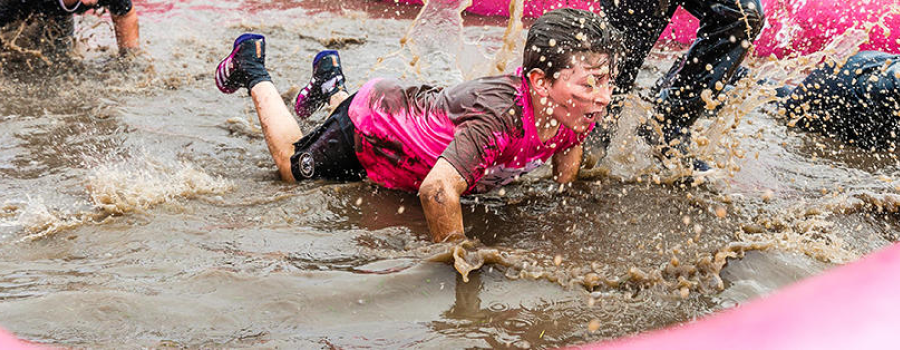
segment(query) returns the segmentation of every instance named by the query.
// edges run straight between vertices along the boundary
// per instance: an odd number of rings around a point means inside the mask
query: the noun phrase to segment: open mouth
[[[584,118],[592,122],[596,120],[596,118],[600,117],[600,114],[602,113],[596,112],[594,113],[589,113],[584,115]]]

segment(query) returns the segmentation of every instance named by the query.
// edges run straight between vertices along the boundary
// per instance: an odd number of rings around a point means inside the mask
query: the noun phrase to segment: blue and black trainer
[[[318,53],[313,60],[313,75],[307,85],[301,90],[296,99],[294,108],[299,118],[307,118],[327,103],[331,96],[341,91],[346,91],[345,80],[341,67],[341,63],[338,51],[332,50],[326,50]]]
[[[231,94],[241,88],[250,89],[258,83],[264,81],[272,81],[265,67],[265,37],[258,34],[247,33],[240,36],[234,41],[233,50],[229,55],[218,64],[215,75],[216,86],[224,93]]]

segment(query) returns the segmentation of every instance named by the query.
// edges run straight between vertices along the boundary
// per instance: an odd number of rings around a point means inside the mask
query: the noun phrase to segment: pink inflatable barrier
[[[753,349],[789,349],[793,350],[814,349],[900,349],[900,293],[900,242],[857,262],[837,268],[777,292],[770,296],[692,323],[606,343],[583,346],[579,349],[604,350],[670,349],[693,349],[698,350],[726,348],[730,350]]]
[[[40,348],[35,346],[19,340],[14,336],[1,329],[0,330],[0,349],[9,350],[35,350]]]
[[[874,27],[870,33],[869,42],[859,48],[865,50],[875,50],[900,54],[900,1],[891,0],[762,0],[766,18],[766,26],[756,42],[756,53],[760,56],[774,55],[780,58],[795,53],[806,54],[820,50],[834,37],[852,27],[864,29],[866,23],[880,23],[883,27]],[[660,38],[667,39],[687,44],[694,40],[699,25],[697,20],[683,9],[679,9]],[[527,17],[538,17],[545,12],[556,8],[567,7],[591,10],[597,12],[601,10],[599,4],[589,0],[525,0],[523,14]],[[509,0],[473,0],[473,5],[465,10],[471,13],[488,16],[509,16]],[[408,4],[422,4],[422,0],[385,0]],[[894,28],[889,34],[882,28]],[[629,0],[621,0],[624,4]]]

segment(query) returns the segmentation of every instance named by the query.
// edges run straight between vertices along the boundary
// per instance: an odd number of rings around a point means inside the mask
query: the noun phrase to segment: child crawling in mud
[[[559,9],[545,14],[535,22],[528,32],[522,67],[514,74],[482,78],[446,88],[426,86],[404,86],[387,79],[372,79],[351,95],[346,92],[337,51],[322,51],[313,60],[313,77],[297,98],[295,110],[300,118],[307,117],[327,102],[334,110],[324,123],[307,135],[303,134],[275,87],[265,67],[265,39],[261,35],[245,34],[236,39],[232,53],[219,64],[216,73],[217,87],[227,94],[246,87],[254,102],[267,145],[283,180],[294,181],[310,179],[358,180],[364,178],[387,188],[418,192],[434,242],[457,242],[465,240],[460,195],[488,191],[540,166],[552,158],[553,179],[562,184],[577,179],[583,152],[582,142],[607,110],[611,95],[617,56],[621,51],[620,34],[593,12],[570,9]]]

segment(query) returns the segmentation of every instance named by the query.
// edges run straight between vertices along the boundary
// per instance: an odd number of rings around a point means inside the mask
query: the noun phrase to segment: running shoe
[[[645,124],[638,128],[638,133],[654,150],[653,155],[660,161],[664,163],[670,162],[676,157],[683,165],[691,170],[691,176],[696,177],[708,176],[712,174],[716,171],[704,161],[690,155],[688,148],[690,137],[689,133],[678,135],[668,134],[660,135],[649,126]]]
[[[247,88],[248,90],[261,81],[272,81],[265,67],[265,39],[263,35],[246,33],[235,39],[232,53],[221,61],[217,67],[215,77],[216,85],[220,91],[227,94],[231,94],[241,88]]]
[[[326,50],[318,53],[313,60],[313,75],[308,84],[301,90],[296,99],[294,107],[298,117],[302,119],[307,118],[329,101],[330,97],[340,91],[346,91],[344,75],[343,75],[338,51],[332,50]]]

